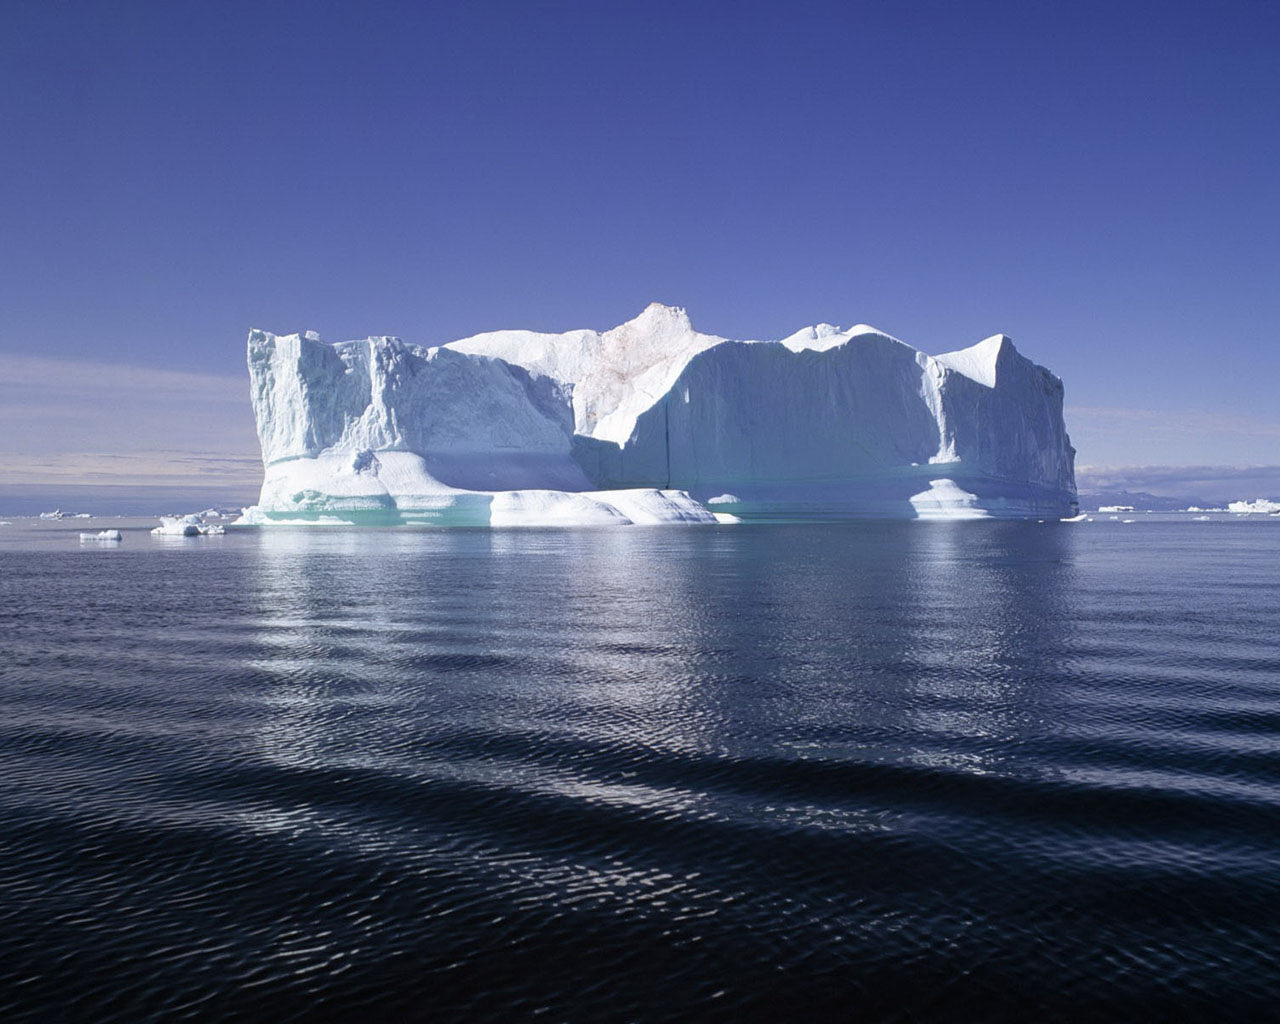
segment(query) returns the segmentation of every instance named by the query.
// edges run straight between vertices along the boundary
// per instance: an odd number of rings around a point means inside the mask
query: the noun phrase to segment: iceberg
[[[225,527],[220,524],[207,524],[202,521],[202,514],[192,514],[181,516],[162,516],[160,525],[151,530],[152,534],[158,536],[177,536],[186,537],[208,535],[220,535],[225,533]]]
[[[1237,514],[1273,514],[1280,513],[1280,501],[1273,501],[1262,498],[1258,498],[1251,501],[1245,500],[1233,501],[1228,504],[1228,511]]]
[[[198,536],[200,532],[199,524],[193,516],[171,517],[161,517],[161,524],[151,530],[151,534],[159,536]]]
[[[96,533],[88,532],[83,532],[79,533],[79,538],[80,542],[93,541],[117,542],[123,540],[122,533],[117,529],[107,529]]]
[[[265,468],[258,504],[244,510],[237,524],[624,525],[878,516],[912,518],[1059,518],[1077,514],[1073,453],[1062,416],[1063,386],[1056,376],[1022,356],[1004,334],[965,349],[933,357],[869,326],[813,325],[778,341],[736,341],[695,331],[685,310],[655,303],[619,328],[550,334],[517,330],[485,333],[436,347],[417,347],[390,336],[327,344],[312,332],[283,335],[253,329],[247,339],[251,394]],[[733,514],[711,511],[712,505],[731,505]]]

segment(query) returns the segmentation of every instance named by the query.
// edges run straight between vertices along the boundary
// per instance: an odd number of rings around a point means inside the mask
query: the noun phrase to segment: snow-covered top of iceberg
[[[824,353],[853,344],[885,353],[875,361],[910,357],[923,375],[922,399],[945,419],[936,391],[951,373],[994,390],[1001,365],[1013,362],[1030,366],[1006,335],[997,334],[967,348],[932,357],[866,323],[843,328],[825,322],[809,326],[774,343],[738,342],[695,330],[685,309],[654,302],[633,319],[603,332],[584,328],[560,334],[511,329],[482,333],[437,347],[415,346],[389,336],[325,344],[313,330],[285,336],[251,330],[248,349],[265,462],[314,456],[324,451],[442,451],[455,453],[509,451],[520,458],[564,456],[573,435],[626,446],[641,416],[667,395],[697,356],[722,345],[775,345],[794,353]],[[935,461],[944,461],[955,454],[943,444]],[[1039,367],[1046,381],[1061,382]],[[572,414],[566,421],[566,399]]]
[[[628,439],[639,415],[663,396],[693,356],[728,339],[695,331],[685,309],[653,302],[636,318],[604,332],[578,330],[557,334],[515,330],[484,333],[450,343],[447,347],[456,351],[499,358],[532,371],[572,385],[576,433],[622,444]]]
[[[603,333],[583,328],[559,334],[517,330],[486,332],[447,344],[447,349],[494,357],[573,386],[574,427],[576,434],[625,445],[640,415],[669,391],[693,357],[730,339],[697,331],[684,308],[653,302],[636,318]],[[804,328],[776,343],[794,352],[810,351],[823,352],[851,342],[889,342],[918,353],[906,343],[865,323],[845,329],[825,322]],[[922,366],[931,361],[989,387],[995,387],[996,365],[1011,340],[1001,333],[968,348],[933,358],[918,352]]]
[[[996,384],[997,365],[1006,349],[1013,350],[1012,340],[1005,334],[996,334],[967,348],[933,356],[921,356],[986,386],[994,388]],[[794,351],[823,351],[858,340],[881,339],[912,348],[904,342],[867,324],[859,324],[847,329],[825,323],[820,323],[803,329],[781,340],[781,344]]]
[[[844,344],[855,338],[870,336],[886,339],[901,344],[906,344],[867,324],[859,324],[847,329],[826,323],[820,323],[802,329],[778,342],[793,351],[825,351]]]
[[[685,309],[654,302],[633,319],[607,331],[580,329],[557,334],[522,330],[502,330],[478,334],[437,347],[415,346],[389,336],[324,344],[313,330],[283,336],[255,330],[250,333],[251,360],[274,360],[289,379],[289,394],[305,394],[311,363],[316,371],[335,359],[341,362],[346,387],[331,397],[331,406],[368,397],[360,409],[348,408],[323,436],[304,437],[313,423],[298,410],[277,410],[265,420],[275,431],[262,439],[267,460],[312,455],[331,446],[370,450],[421,447],[398,435],[389,413],[388,396],[376,387],[416,364],[441,363],[432,369],[454,393],[495,389],[511,400],[459,407],[457,417],[432,419],[446,427],[452,424],[462,446],[484,438],[506,448],[513,428],[524,448],[528,442],[543,452],[561,449],[564,425],[557,418],[493,416],[497,412],[522,409],[530,392],[541,392],[533,404],[549,410],[559,399],[542,379],[569,387],[573,414],[572,433],[625,445],[640,415],[666,395],[695,356],[730,340],[695,330]],[[1011,339],[1000,333],[962,350],[931,357],[865,323],[846,328],[819,322],[776,342],[792,352],[823,352],[851,343],[892,343],[917,354],[922,368],[932,363],[993,389],[1002,357],[1014,351]],[[500,364],[453,359],[454,353],[489,357]],[[529,371],[527,379],[511,375],[512,367]]]

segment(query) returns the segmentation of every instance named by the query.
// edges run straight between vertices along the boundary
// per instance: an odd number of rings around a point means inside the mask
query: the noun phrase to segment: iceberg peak
[[[826,323],[821,323],[803,329],[783,339],[779,343],[793,351],[813,350],[824,351],[844,344],[854,338],[872,336],[886,339],[899,344],[906,344],[882,331],[867,324],[857,324],[847,329],[842,328]]]
[[[1011,338],[1003,333],[997,333],[965,349],[937,355],[935,360],[948,368],[990,388],[996,387],[1000,365],[1010,356],[1018,356],[1017,351]]]
[[[839,344],[848,334],[838,326],[826,322],[805,327],[784,338],[780,339],[779,343],[795,351],[811,348],[825,348],[833,344]],[[834,340],[825,344],[829,338]]]
[[[637,316],[604,333],[606,336],[613,335],[618,336],[649,335],[670,336],[692,333],[694,329],[688,314],[683,307],[671,306],[656,302],[652,302]]]

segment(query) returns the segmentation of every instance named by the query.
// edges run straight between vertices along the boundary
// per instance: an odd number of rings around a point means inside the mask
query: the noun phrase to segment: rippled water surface
[[[1149,517],[1135,524],[905,523],[556,531],[251,531],[219,538],[163,539],[130,529],[121,545],[79,544],[67,523],[0,526],[0,1018],[11,1020],[855,1020],[1262,1020],[1276,1011],[1280,972],[1280,521]]]

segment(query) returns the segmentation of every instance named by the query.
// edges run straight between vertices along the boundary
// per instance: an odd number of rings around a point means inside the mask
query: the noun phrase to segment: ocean
[[[118,521],[14,521],[0,528],[0,1020],[13,1021],[901,1021],[1260,1020],[1275,1015],[1280,978],[1280,518],[1136,514],[1134,523],[905,522],[556,530],[249,530],[202,538],[153,538],[141,520],[126,521],[122,544],[79,543],[76,533]]]

